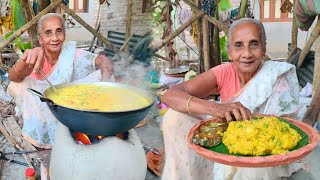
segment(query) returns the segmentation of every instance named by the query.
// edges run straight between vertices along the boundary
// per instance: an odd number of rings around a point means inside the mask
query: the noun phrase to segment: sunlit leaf
[[[24,17],[22,13],[21,6],[19,2],[19,0],[12,0],[10,1],[11,3],[13,15],[14,29],[15,30],[17,30],[22,27],[25,23],[25,21]]]

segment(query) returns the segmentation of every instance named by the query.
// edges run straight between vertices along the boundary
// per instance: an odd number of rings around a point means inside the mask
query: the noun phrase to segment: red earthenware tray
[[[211,121],[220,122],[220,119],[216,118],[217,119],[210,119],[202,121],[191,128],[187,138],[188,143],[190,148],[200,155],[212,161],[227,165],[235,166],[240,167],[269,167],[288,164],[298,160],[304,157],[310,153],[317,145],[320,137],[316,129],[312,128],[311,126],[300,121],[289,118],[283,117],[278,117],[286,120],[290,123],[294,125],[299,128],[307,134],[309,138],[309,143],[301,148],[291,151],[285,154],[264,156],[239,156],[219,153],[202,147],[198,145],[192,143],[191,140],[197,128],[203,124],[207,123]]]
[[[156,154],[151,151],[150,151],[146,154],[147,164],[148,168],[154,173],[158,176],[162,176],[161,175],[163,168],[164,151],[162,149],[158,148],[156,149],[161,153],[158,155]]]

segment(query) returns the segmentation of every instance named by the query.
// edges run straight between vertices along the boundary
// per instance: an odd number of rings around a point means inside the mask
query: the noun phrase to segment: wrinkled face
[[[62,22],[61,21],[58,17],[49,17],[44,21],[39,33],[39,37],[38,39],[40,44],[44,47],[47,52],[52,53],[60,53],[63,43],[65,39],[65,33]]]
[[[229,42],[229,47],[228,54],[229,58],[234,62],[239,72],[244,73],[254,73],[257,71],[262,59],[265,54],[265,48],[262,43],[260,36],[260,28],[254,24],[249,23],[247,24],[241,24],[235,27],[231,38]]]

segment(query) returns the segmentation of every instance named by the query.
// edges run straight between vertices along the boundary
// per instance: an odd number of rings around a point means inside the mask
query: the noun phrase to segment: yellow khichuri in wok
[[[266,116],[256,120],[233,121],[229,123],[227,130],[223,134],[222,141],[227,148],[231,154],[251,155],[255,156],[274,154],[282,154],[286,153],[291,149],[295,147],[302,138],[299,134],[286,123],[281,121],[275,117]]]
[[[129,89],[113,86],[100,86],[88,84],[84,84],[82,85],[77,85],[64,87],[51,92],[47,97],[47,98],[52,100],[54,103],[65,107],[82,110],[105,111],[111,111],[109,112],[118,111],[128,111],[143,108],[149,105],[151,101],[136,92]]]

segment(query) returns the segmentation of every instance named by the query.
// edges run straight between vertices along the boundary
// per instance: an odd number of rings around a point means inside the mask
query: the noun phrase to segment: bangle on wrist
[[[189,114],[192,114],[190,110],[190,106],[189,108],[191,100],[194,96],[192,96],[190,95],[189,99],[187,101],[187,110]]]

